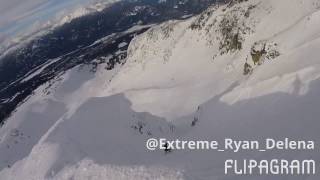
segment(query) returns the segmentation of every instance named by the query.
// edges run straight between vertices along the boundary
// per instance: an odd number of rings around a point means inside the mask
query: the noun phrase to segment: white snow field
[[[96,73],[90,72],[89,67],[77,67],[62,75],[50,86],[47,84],[40,87],[25,103],[21,104],[0,130],[0,180],[41,180],[45,179],[72,180],[90,179],[95,180],[174,180],[178,179],[189,180],[318,180],[320,176],[319,172],[309,176],[254,176],[224,175],[224,160],[229,159],[271,159],[275,158],[292,159],[304,159],[312,158],[319,163],[320,157],[318,146],[320,139],[319,126],[320,104],[320,0],[248,0],[227,5],[211,7],[200,15],[186,20],[168,22],[154,26],[145,33],[136,37],[129,45],[127,63],[108,72],[100,65]],[[162,138],[177,138],[187,140],[221,140],[225,138],[235,138],[239,140],[261,140],[268,137],[282,140],[286,137],[296,140],[315,140],[316,150],[294,151],[285,151],[277,150],[264,152],[248,151],[235,153],[198,150],[176,150],[166,154],[163,150],[148,151],[144,144],[149,137]],[[190,125],[195,118],[199,120],[194,127]],[[248,71],[243,70],[246,64]]]

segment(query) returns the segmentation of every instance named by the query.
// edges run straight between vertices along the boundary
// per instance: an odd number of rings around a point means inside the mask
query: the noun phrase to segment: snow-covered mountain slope
[[[241,100],[277,92],[286,92],[291,93],[294,88],[295,79],[302,81],[300,94],[303,94],[309,83],[318,77],[317,68],[317,53],[319,33],[319,1],[298,1],[294,3],[273,1],[259,2],[250,1],[228,7],[214,8],[208,10],[198,17],[182,22],[169,22],[153,29],[135,39],[131,44],[128,51],[129,57],[121,72],[106,90],[106,94],[124,92],[131,101],[135,110],[151,112],[156,115],[169,118],[175,118],[192,113],[198,105],[226,91],[233,84],[237,85],[232,92],[224,94],[221,100],[229,104],[235,103]],[[244,66],[247,62],[253,69],[253,74],[244,76]],[[259,55],[259,51],[262,57],[255,63],[254,58]],[[257,48],[257,55],[252,55],[254,48]],[[289,6],[290,12],[283,12]],[[262,53],[264,46],[266,53]],[[173,97],[176,101],[172,102]]]
[[[246,158],[267,159],[277,158],[296,159],[310,158],[320,161],[319,148],[312,151],[293,151],[241,152],[237,153],[209,151],[176,151],[166,154],[162,150],[148,151],[145,147],[146,140],[151,137],[174,138],[200,140],[211,140],[232,137],[239,139],[261,139],[269,137],[281,140],[286,137],[297,139],[320,141],[319,127],[320,83],[319,49],[320,45],[320,2],[316,0],[252,0],[244,1],[238,0],[222,6],[213,6],[198,16],[186,20],[170,21],[154,27],[133,39],[129,46],[127,59],[125,65],[117,65],[113,70],[107,71],[100,65],[94,75],[86,67],[78,66],[57,78],[54,83],[41,86],[26,102],[21,105],[0,130],[1,143],[0,148],[0,179],[109,179],[113,180],[126,179],[185,179],[189,180],[244,179],[267,179],[314,180],[319,179],[320,174],[309,176],[242,176],[224,175],[224,161],[229,158],[240,159]]]
[[[71,22],[62,25],[54,28],[49,32],[35,38],[34,36],[27,36],[31,41],[23,43],[20,41],[18,47],[3,54],[0,51],[0,125],[14,111],[18,104],[31,94],[38,87],[62,72],[80,64],[84,64],[92,63],[97,64],[100,62],[109,61],[106,69],[112,69],[114,63],[121,63],[119,59],[126,59],[126,51],[129,43],[135,34],[144,32],[152,25],[157,24],[174,19],[185,19],[195,14],[200,13],[214,3],[216,3],[216,0],[188,0],[183,4],[179,4],[177,8],[173,4],[178,3],[174,0],[170,0],[160,3],[158,1],[142,0],[125,0],[107,5],[103,10],[92,13],[76,18],[79,15],[83,14],[81,10],[78,15],[71,16]],[[122,42],[126,42],[126,44],[122,44],[120,48],[117,44]],[[121,49],[121,53],[113,54],[119,49]],[[40,28],[39,32],[48,32]],[[114,57],[105,58],[110,55]],[[97,8],[92,8],[94,12]],[[29,76],[32,72],[34,76]],[[25,75],[30,78],[25,79]],[[111,1],[105,1],[106,3]]]

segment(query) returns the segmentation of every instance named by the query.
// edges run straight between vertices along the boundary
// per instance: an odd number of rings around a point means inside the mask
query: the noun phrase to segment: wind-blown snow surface
[[[308,176],[238,176],[224,175],[224,160],[249,158],[262,159],[282,158],[289,159],[311,158],[320,161],[319,149],[306,151],[238,152],[240,153],[205,151],[175,151],[165,155],[163,151],[148,152],[145,147],[146,138],[157,137],[202,140],[220,140],[226,137],[255,140],[269,137],[281,139],[288,137],[295,139],[310,139],[319,142],[320,138],[319,129],[320,79],[320,2],[316,0],[250,0],[245,2],[210,8],[201,15],[184,21],[171,21],[152,28],[132,41],[129,48],[127,63],[108,72],[101,68],[95,74],[90,73],[88,69],[77,67],[62,76],[49,88],[42,86],[23,104],[16,111],[0,131],[1,140],[0,149],[0,179],[136,179],[204,179],[208,180],[223,179],[291,179],[319,180],[320,175]],[[267,47],[267,51],[257,64],[253,63],[252,49],[257,49],[261,45]],[[244,76],[244,65],[246,61],[252,68],[252,72]],[[193,128],[191,123],[195,117],[200,120]],[[242,46],[233,46],[235,42]]]

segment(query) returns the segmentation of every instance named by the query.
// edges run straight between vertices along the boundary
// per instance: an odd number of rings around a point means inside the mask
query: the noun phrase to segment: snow
[[[127,43],[125,42],[121,42],[118,46],[118,48],[121,48],[127,45]]]
[[[21,82],[25,82],[33,78],[38,75],[49,66],[52,64],[56,63],[57,61],[61,60],[61,58],[58,58],[54,59],[42,65],[40,66],[42,67],[37,67],[33,70],[31,70],[31,73],[26,75],[21,81],[19,80]]]
[[[245,19],[250,27],[257,26],[255,32],[251,35],[246,35],[243,49],[238,53],[234,55],[227,55],[218,57],[212,60],[212,56],[216,54],[215,49],[216,45],[208,46],[207,39],[211,37],[202,31],[198,32],[193,31],[188,28],[194,19],[185,21],[175,24],[177,22],[171,22],[155,28],[149,31],[142,36],[136,38],[130,45],[128,52],[135,52],[128,60],[127,64],[122,69],[122,71],[107,89],[106,92],[126,92],[126,96],[133,102],[133,108],[137,111],[143,112],[146,111],[156,115],[170,119],[174,119],[192,113],[198,105],[203,103],[211,98],[220,94],[230,87],[235,82],[241,84],[238,86],[248,86],[256,81],[260,82],[269,79],[276,77],[280,74],[290,74],[314,64],[318,62],[315,48],[318,47],[316,43],[297,52],[292,40],[297,38],[291,38],[297,36],[298,32],[304,31],[296,21],[301,21],[301,16],[306,16],[308,14],[315,14],[317,7],[314,7],[313,2],[309,1],[301,5],[300,0],[295,3],[290,3],[286,1],[268,1],[261,3],[255,2],[250,4],[260,4],[253,11],[249,19]],[[272,42],[278,42],[280,51],[283,55],[272,61],[265,63],[263,67],[257,67],[256,72],[248,79],[242,75],[245,58],[250,55],[250,49],[254,43],[262,40]],[[318,36],[319,26],[313,26],[309,28],[310,34],[304,33],[299,44],[308,39],[308,43],[311,43],[308,36]],[[287,3],[292,6],[292,17],[288,11],[284,16],[290,16],[290,20],[275,17],[282,13],[285,8]],[[163,29],[171,26],[175,26],[168,38],[163,38],[166,32]],[[313,16],[308,19],[304,19],[305,23],[319,22],[317,16]],[[301,62],[300,52],[304,52],[310,56],[307,61]],[[213,19],[217,13],[207,21],[207,27]],[[176,104],[171,101],[172,97],[176,98]],[[290,51],[295,50],[294,54],[290,56]],[[269,92],[272,93],[279,91],[274,89]],[[295,35],[291,33],[297,28]],[[248,6],[244,3],[243,10]],[[270,14],[269,9],[275,9]],[[285,39],[287,33],[291,34]],[[234,13],[230,9],[229,13]],[[267,39],[264,37],[272,37]],[[284,79],[280,84],[287,79]]]
[[[223,167],[224,161],[229,158],[242,159],[254,158],[261,159],[283,158],[290,159],[311,158],[320,161],[318,150],[310,151],[238,152],[240,153],[208,151],[174,151],[168,154],[158,150],[150,152],[145,147],[145,142],[149,137],[162,138],[175,138],[197,140],[220,140],[227,137],[233,137],[239,139],[262,139],[268,137],[282,139],[286,137],[320,141],[319,127],[320,85],[320,63],[319,59],[320,33],[319,0],[249,0],[229,7],[225,6],[213,6],[201,15],[184,20],[167,22],[152,27],[146,32],[136,37],[129,45],[127,63],[107,72],[101,65],[94,75],[88,68],[75,67],[67,72],[46,91],[47,84],[41,87],[22,105],[17,110],[0,130],[0,179],[60,179],[171,179],[204,179],[245,180],[251,179],[268,180],[271,176],[225,176]],[[237,18],[238,25],[228,33],[240,32],[242,48],[228,53],[226,48],[219,45],[224,40],[220,24],[226,18]],[[280,55],[269,59],[264,57],[260,64],[254,64],[251,52],[256,43],[277,44],[274,48]],[[272,180],[289,179],[310,180],[319,178],[320,174],[312,176],[272,176]],[[253,72],[248,75],[243,75],[243,67],[246,62],[252,66]],[[193,30],[190,26],[200,21],[202,28]],[[200,120],[195,127],[190,126],[195,117]],[[17,130],[24,135],[11,136]],[[250,9],[248,17],[244,15]]]

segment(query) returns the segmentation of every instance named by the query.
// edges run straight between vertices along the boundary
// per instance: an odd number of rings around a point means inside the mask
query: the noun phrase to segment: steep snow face
[[[151,137],[174,138],[198,140],[221,140],[227,137],[235,137],[239,140],[273,138],[286,138],[314,140],[317,144],[320,139],[318,118],[320,102],[320,64],[319,56],[320,36],[320,2],[316,0],[250,0],[241,2],[234,1],[227,5],[211,7],[200,15],[183,21],[170,21],[152,28],[145,33],[136,37],[130,44],[126,64],[116,66],[111,72],[99,67],[94,75],[87,69],[75,68],[70,70],[53,84],[41,86],[30,99],[21,105],[0,131],[1,140],[0,149],[0,166],[0,179],[116,179],[184,179],[188,180],[205,179],[247,180],[251,179],[268,180],[271,176],[224,176],[224,160],[229,159],[271,159],[275,158],[298,159],[313,158],[316,162],[320,160],[319,150],[311,151],[294,151],[244,152],[239,153],[208,151],[173,151],[167,154],[159,150],[151,152],[146,150],[145,141]],[[320,174],[311,176],[272,176],[273,180],[288,179],[319,180]]]
[[[224,92],[232,85],[236,85],[233,90],[221,97],[221,101],[232,104],[242,100],[277,92],[294,93],[295,81],[301,81],[298,94],[306,93],[309,83],[319,77],[317,51],[320,26],[319,15],[319,1],[286,1],[267,0],[269,1],[249,1],[241,3],[233,3],[220,7],[212,7],[198,17],[181,22],[168,22],[152,29],[143,35],[138,37],[132,42],[128,51],[129,56],[126,64],[105,92],[112,93],[124,92],[133,104],[133,108],[137,111],[146,111],[156,115],[172,119],[189,114],[196,110],[198,105]],[[249,72],[245,73],[244,67],[246,63]]]

